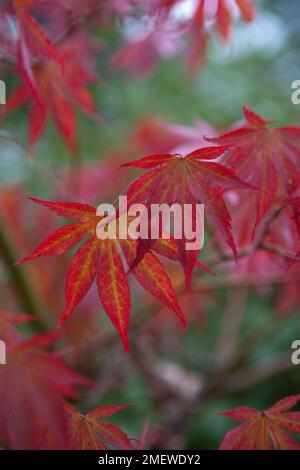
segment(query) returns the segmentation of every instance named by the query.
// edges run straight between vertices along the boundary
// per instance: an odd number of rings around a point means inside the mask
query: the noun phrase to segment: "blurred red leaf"
[[[216,132],[206,121],[196,121],[194,126],[179,125],[165,121],[157,117],[151,117],[138,121],[132,132],[129,135],[128,142],[128,146],[134,144],[134,149],[141,154],[175,153],[186,154],[202,146],[206,145],[204,135],[218,136]]]
[[[63,70],[54,60],[38,62],[31,67],[30,61],[25,42],[20,50],[18,68],[22,80],[19,86],[8,99],[3,114],[10,112],[29,101],[29,145],[32,149],[42,134],[51,115],[58,130],[71,152],[76,151],[76,116],[74,108],[76,106],[92,118],[98,119],[93,99],[86,86],[95,79],[89,65],[94,48],[92,42],[82,33],[69,38],[63,43],[59,45],[60,56],[64,64]]]
[[[74,387],[80,385],[89,386],[93,384],[73,370],[58,356],[42,351],[41,348],[53,343],[57,336],[52,334],[38,335],[26,341],[10,322],[18,323],[27,319],[23,316],[11,315],[4,314],[0,311],[0,337],[6,342],[7,350],[7,365],[0,367],[0,401],[6,406],[1,406],[0,413],[0,440],[12,449],[39,449],[47,447],[61,449],[66,445],[66,435],[63,397],[72,398],[77,397]]]

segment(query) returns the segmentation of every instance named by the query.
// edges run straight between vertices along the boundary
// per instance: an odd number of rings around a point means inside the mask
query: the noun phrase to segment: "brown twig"
[[[221,323],[221,325],[218,339],[215,354],[216,363],[221,365],[229,363],[234,358],[237,347],[237,339],[239,334],[239,330],[242,319],[245,312],[245,305],[247,301],[247,289],[242,287],[233,294],[230,290],[227,293],[227,301]]]
[[[42,322],[39,318],[39,310],[31,287],[28,280],[20,268],[14,266],[15,260],[15,256],[14,251],[4,230],[4,227],[1,227],[0,234],[0,253],[10,278],[22,311],[37,317],[37,319],[34,323],[33,327],[38,330],[44,330],[44,326]]]

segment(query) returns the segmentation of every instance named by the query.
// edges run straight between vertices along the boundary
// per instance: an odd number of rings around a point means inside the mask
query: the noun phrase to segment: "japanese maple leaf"
[[[272,449],[281,450],[299,450],[300,448],[298,444],[285,430],[296,434],[300,434],[300,412],[288,411],[300,401],[300,394],[286,397],[276,403],[265,411],[261,412],[248,407],[238,407],[226,412],[219,413],[237,421],[242,421],[244,422],[226,434],[220,446],[220,450],[268,450]]]
[[[0,411],[0,441],[13,449],[39,449],[47,447],[62,449],[66,444],[66,436],[64,406],[64,398],[76,398],[76,393],[74,387],[78,385],[92,386],[91,382],[80,375],[69,367],[60,356],[43,352],[43,348],[54,342],[57,336],[52,333],[39,335],[29,339],[24,339],[11,323],[16,324],[29,320],[23,315],[10,315],[6,312],[0,311],[0,337],[5,341],[7,348],[7,365],[0,367],[0,400],[2,404]]]
[[[167,31],[162,30],[156,21],[153,26],[153,30],[149,32],[146,36],[126,44],[122,48],[116,52],[111,61],[112,69],[120,68],[124,68],[128,70],[131,77],[134,78],[141,76],[150,74],[154,70],[159,58],[162,56],[172,56],[178,48],[178,39],[174,34],[173,36]]]
[[[73,450],[107,450],[107,443],[118,449],[124,450],[128,450],[132,449],[130,439],[125,432],[115,425],[102,420],[113,415],[117,412],[132,405],[110,405],[102,406],[85,414],[81,413],[70,404],[66,404],[65,408],[67,415],[68,443],[68,449]]]
[[[223,199],[224,191],[230,189],[250,188],[250,186],[245,183],[230,170],[216,162],[210,161],[222,155],[230,147],[207,147],[198,149],[188,154],[184,157],[176,154],[161,154],[153,155],[134,161],[123,164],[124,167],[135,167],[149,170],[148,172],[134,180],[125,191],[123,195],[127,196],[127,205],[141,203],[146,205],[150,210],[152,204],[159,204],[166,203],[170,206],[175,203],[180,204],[183,210],[185,203],[195,207],[197,203],[203,203],[205,211],[211,221],[230,247],[236,256],[236,246],[231,231],[231,218]],[[184,236],[177,241],[179,259],[183,266],[186,276],[186,284],[189,285],[193,269],[196,263],[199,250],[185,250],[186,240]],[[146,240],[139,240],[137,257],[133,265],[134,268],[141,260],[146,252],[152,246],[153,242],[150,238]]]
[[[61,254],[71,249],[84,239],[84,242],[73,256],[67,273],[65,289],[66,297],[66,307],[61,320],[61,324],[69,317],[76,306],[86,295],[95,279],[97,280],[98,293],[104,309],[113,324],[120,334],[125,350],[128,350],[127,332],[130,314],[130,293],[128,281],[116,241],[111,239],[101,240],[97,237],[96,227],[101,219],[96,214],[96,209],[87,204],[69,202],[53,202],[30,198],[35,202],[45,206],[57,214],[66,218],[79,220],[57,230],[41,243],[31,255],[21,260],[17,264],[23,263],[44,256]],[[185,327],[186,325],[185,317],[178,302],[170,280],[162,264],[153,252],[148,252],[140,264],[132,271],[134,276],[143,288],[173,311]],[[136,241],[129,239],[119,241],[123,252],[129,265],[136,258]],[[155,248],[159,253],[172,259],[177,256],[171,241],[169,245],[164,241],[157,240]]]
[[[50,116],[54,119],[57,128],[71,152],[76,151],[76,117],[74,106],[78,107],[85,113],[93,118],[98,119],[93,99],[86,86],[94,80],[93,74],[87,66],[87,57],[91,57],[92,45],[83,34],[69,39],[59,47],[60,54],[64,64],[64,71],[54,60],[38,62],[32,66],[32,79],[29,78],[29,72],[24,72],[22,63],[19,59],[18,68],[21,73],[22,82],[9,98],[3,112],[6,113],[14,110],[29,101],[29,147],[33,147],[42,134]]]
[[[233,146],[222,159],[222,163],[234,171],[239,176],[253,185],[259,190],[256,194],[257,200],[257,215],[253,235],[259,224],[270,209],[277,197],[289,196],[299,185],[300,181],[300,127],[292,126],[287,126],[276,128],[269,127],[270,121],[264,119],[245,106],[244,113],[246,125],[216,138],[210,138],[209,141],[223,146],[228,144]]]

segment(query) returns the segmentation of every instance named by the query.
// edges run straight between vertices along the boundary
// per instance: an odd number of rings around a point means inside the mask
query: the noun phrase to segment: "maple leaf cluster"
[[[224,192],[244,189],[253,194],[256,200],[256,217],[243,209],[243,214],[248,217],[247,226],[254,220],[252,232],[247,241],[253,243],[257,229],[261,228],[263,219],[270,216],[275,204],[284,205],[286,200],[299,187],[300,175],[300,128],[294,127],[269,128],[268,122],[249,109],[244,108],[245,126],[209,140],[220,145],[199,148],[183,157],[176,154],[156,154],[123,164],[122,166],[146,169],[145,173],[133,181],[122,194],[127,197],[127,205],[144,204],[149,210],[152,204],[178,204],[183,208],[186,203],[194,207],[198,203],[204,204],[207,217],[217,231],[219,239],[231,249],[234,259],[239,255],[232,232],[232,219],[224,199]],[[213,271],[198,260],[199,250],[186,250],[186,238],[164,240],[161,233],[159,240],[147,239],[137,239],[101,240],[97,237],[96,228],[100,219],[92,206],[83,203],[46,201],[30,198],[35,202],[43,205],[60,216],[77,221],[58,229],[39,245],[33,253],[18,262],[23,263],[44,256],[61,254],[85,240],[73,257],[68,269],[65,288],[66,298],[66,307],[61,320],[63,324],[76,306],[85,296],[96,278],[98,293],[105,311],[122,338],[124,349],[128,349],[127,333],[130,315],[130,291],[127,276],[131,272],[142,287],[176,314],[185,327],[186,321],[169,278],[156,254],[181,262],[185,274],[186,288],[190,286],[195,265],[213,275]],[[296,198],[292,204],[295,212],[298,202]],[[120,255],[120,248],[126,261],[127,268]],[[119,217],[122,211],[119,207]]]
[[[53,120],[66,145],[73,154],[79,149],[76,140],[76,107],[98,122],[99,118],[94,100],[88,86],[99,81],[95,69],[95,58],[101,54],[104,46],[89,33],[89,26],[92,22],[98,29],[108,27],[117,19],[125,24],[137,17],[138,11],[141,24],[146,21],[147,25],[143,30],[142,36],[132,39],[116,53],[109,62],[111,67],[129,68],[135,74],[142,74],[151,71],[159,56],[164,56],[168,50],[178,51],[183,30],[187,31],[186,36],[191,44],[189,48],[190,60],[194,68],[204,55],[204,50],[211,27],[206,25],[212,23],[216,25],[223,39],[228,40],[232,21],[232,9],[238,8],[243,19],[251,22],[255,13],[253,0],[236,0],[235,4],[226,0],[211,1],[199,0],[191,17],[186,20],[182,18],[182,14],[176,15],[176,8],[181,8],[181,0],[168,1],[156,0],[151,2],[126,0],[121,2],[89,0],[80,1],[6,0],[0,8],[0,60],[1,68],[13,64],[15,73],[19,76],[20,83],[10,96],[2,114],[6,114],[28,103],[28,137],[29,147],[32,151],[36,143],[41,136],[49,119]]]

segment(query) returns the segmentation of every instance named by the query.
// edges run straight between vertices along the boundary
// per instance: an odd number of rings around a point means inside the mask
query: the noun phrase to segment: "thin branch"
[[[278,255],[284,258],[290,259],[294,259],[294,260],[299,258],[298,256],[291,253],[287,252],[280,247],[269,243],[260,243],[262,244],[258,247],[260,248]]]
[[[33,327],[39,330],[44,330],[44,326],[41,320],[39,320],[39,310],[31,287],[28,280],[25,276],[21,269],[14,266],[15,260],[15,256],[14,251],[2,227],[0,231],[0,254],[6,267],[21,308],[23,312],[37,316],[37,321],[34,322]]]
[[[237,393],[256,385],[277,375],[289,370],[292,366],[290,354],[284,353],[266,363],[246,367],[234,374],[229,375],[222,388],[222,393]]]
[[[216,363],[221,365],[229,363],[235,355],[237,344],[237,340],[242,319],[245,312],[245,307],[247,300],[247,288],[241,288],[233,294],[229,289],[227,293],[227,301],[221,323],[221,325],[218,339],[215,354]]]
[[[205,260],[208,265],[212,267],[226,261],[234,261],[238,258],[242,258],[250,255],[256,251],[254,250],[260,249],[274,253],[282,257],[290,259],[295,259],[295,255],[289,253],[285,250],[280,247],[264,242],[264,239],[268,234],[270,230],[270,227],[274,221],[278,218],[282,211],[282,210],[288,206],[285,204],[274,210],[273,214],[269,215],[266,219],[262,228],[261,226],[260,232],[256,238],[251,245],[247,247],[240,250],[236,256],[232,253],[228,253],[220,252],[217,254],[209,257]]]
[[[298,282],[300,279],[295,277],[295,275],[288,274],[284,276],[281,272],[276,275],[273,275],[269,277],[260,277],[256,274],[247,275],[243,276],[237,274],[228,276],[227,275],[221,276],[213,280],[209,279],[203,279],[198,281],[195,285],[191,291],[194,293],[231,288],[236,289],[243,287],[256,287],[276,285],[281,285]]]

